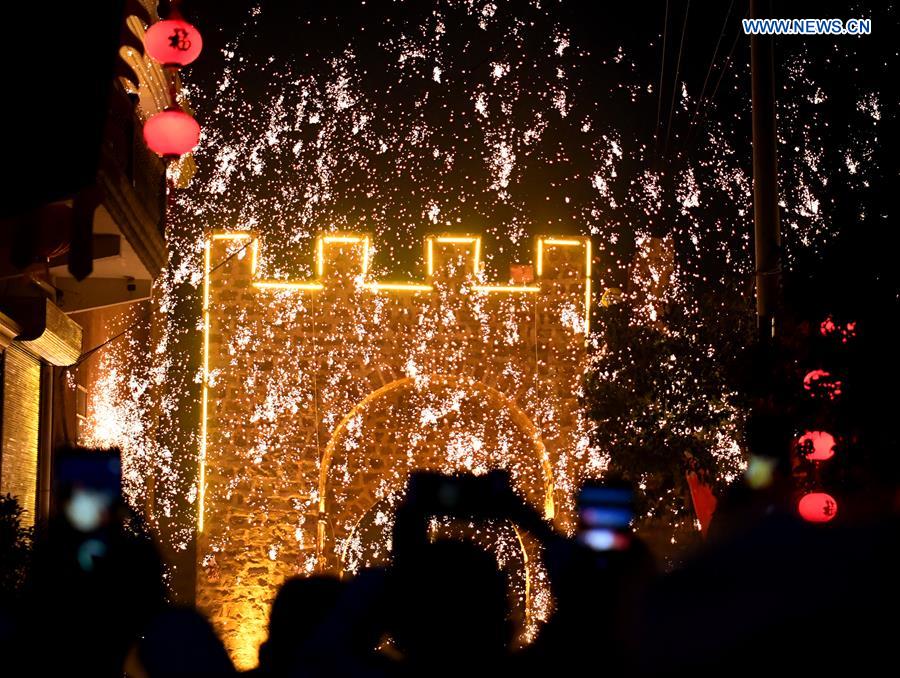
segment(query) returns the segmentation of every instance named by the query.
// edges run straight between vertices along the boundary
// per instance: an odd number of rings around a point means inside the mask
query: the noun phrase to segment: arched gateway
[[[380,556],[392,505],[401,494],[409,473],[417,469],[484,472],[496,468],[510,469],[516,491],[564,528],[570,522],[571,491],[596,461],[588,449],[577,395],[585,362],[585,337],[591,289],[589,240],[582,238],[537,238],[534,282],[498,285],[483,282],[479,236],[451,234],[429,236],[425,243],[426,279],[419,282],[378,282],[369,277],[369,236],[357,234],[327,234],[316,239],[316,279],[305,281],[266,280],[257,276],[258,243],[253,233],[213,233],[207,243],[204,288],[204,383],[198,504],[198,604],[210,615],[239,665],[252,665],[264,632],[270,600],[285,577],[324,569],[342,572]],[[509,558],[521,570],[537,566],[519,540]]]

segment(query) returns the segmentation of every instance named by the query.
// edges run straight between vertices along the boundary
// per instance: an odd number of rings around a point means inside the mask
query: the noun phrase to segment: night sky
[[[530,2],[344,2],[310,3],[185,1],[182,11],[204,31],[205,53],[185,74],[200,123],[221,131],[216,143],[264,134],[259,125],[280,95],[291,104],[291,83],[328,82],[336,74],[330,63],[349,54],[350,83],[367,98],[375,134],[399,140],[420,122],[428,129],[427,144],[444,152],[439,157],[393,147],[385,154],[362,149],[362,160],[332,165],[332,196],[298,218],[311,193],[298,188],[322,158],[294,163],[286,152],[261,159],[263,170],[229,178],[228,190],[191,202],[189,211],[217,227],[246,225],[250,209],[284,246],[274,272],[303,274],[307,241],[315,231],[331,227],[370,230],[390,241],[375,257],[383,270],[416,273],[422,234],[442,228],[485,232],[491,277],[503,278],[507,262],[529,258],[530,235],[539,232],[592,232],[605,282],[619,284],[637,233],[674,236],[685,266],[700,278],[730,278],[731,289],[746,289],[753,211],[725,190],[711,196],[708,190],[730,172],[750,177],[749,40],[740,30],[740,19],[748,14],[748,0],[662,1],[642,3]],[[895,34],[898,19],[892,3],[780,2],[776,15],[791,17],[872,17],[873,35],[865,37],[791,36],[775,41],[785,211],[782,216],[787,267],[803,271],[796,288],[815,278],[815,289],[857,300],[878,286],[879,303],[897,298],[888,252],[896,249],[892,202],[885,199],[898,177],[895,148],[897,101],[886,76],[897,63],[897,46],[884,35]],[[490,138],[507,124],[522,131],[539,113],[548,123],[537,144],[519,152],[506,197],[491,189]],[[481,128],[472,100],[497,62],[513,64],[511,90],[497,94],[503,121],[496,129]],[[624,148],[609,185],[615,204],[598,205],[592,175],[608,154],[610,137]],[[688,168],[705,194],[689,217],[679,197]],[[821,211],[808,223],[789,212],[811,184]],[[552,119],[552,84],[562,68],[567,94],[565,119]],[[400,70],[392,59],[399,50],[425,46],[427,53],[412,69]],[[877,133],[870,133],[860,100],[876,95],[880,119]],[[320,132],[310,126],[278,140],[278,148],[297,140],[309,148]],[[849,173],[846,149],[855,147],[867,160],[864,170]],[[203,147],[197,154],[201,186],[215,164]],[[725,158],[706,133],[715,128],[732,144]],[[442,41],[433,43],[436,9],[445,25]],[[660,189],[651,198],[643,188],[649,171]],[[441,205],[441,216],[431,224],[426,212],[432,201]],[[808,101],[818,87],[826,96],[812,110]],[[476,22],[489,4],[493,8],[487,28]],[[558,59],[553,52],[561,34],[569,45]],[[441,163],[448,148],[456,154],[451,169]],[[440,83],[430,76],[436,62],[443,66]],[[217,91],[227,71],[231,88]],[[698,237],[710,246],[689,249]],[[338,120],[333,131],[339,135],[347,124]],[[583,120],[593,125],[585,136]]]

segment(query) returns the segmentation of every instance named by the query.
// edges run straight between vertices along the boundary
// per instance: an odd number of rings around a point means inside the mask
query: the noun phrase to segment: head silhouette
[[[343,585],[337,578],[329,576],[312,576],[289,579],[282,585],[273,603],[270,614],[268,638],[259,649],[259,661],[262,668],[277,674],[289,672],[295,664],[304,644],[308,641],[328,614],[332,612],[343,590]]]
[[[402,567],[396,570],[397,590],[393,640],[412,666],[433,673],[446,673],[465,666],[482,667],[496,663],[507,654],[513,631],[508,616],[507,583],[492,556],[474,545],[450,540],[441,540],[418,548],[416,556],[404,561]]]
[[[138,660],[148,678],[200,676],[210,678],[220,678],[236,674],[223,644],[208,621],[201,614],[191,609],[177,608],[160,613],[148,627],[138,647]]]

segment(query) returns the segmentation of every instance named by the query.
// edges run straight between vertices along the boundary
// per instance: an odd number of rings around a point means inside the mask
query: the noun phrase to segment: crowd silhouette
[[[575,537],[564,537],[515,495],[502,472],[480,477],[414,474],[394,520],[392,564],[363,570],[352,578],[323,574],[286,580],[272,603],[266,639],[259,648],[259,665],[245,674],[257,677],[350,676],[612,675],[658,676],[781,675],[857,675],[880,673],[892,665],[898,599],[895,569],[897,554],[896,490],[889,483],[845,504],[883,502],[886,512],[859,511],[860,518],[822,526],[803,523],[779,495],[777,482],[757,491],[743,486],[722,504],[704,547],[674,568],[660,567],[640,539],[621,523],[611,531],[624,539],[586,539],[593,515],[619,515],[609,512],[581,513]],[[145,529],[121,504],[102,500],[103,477],[82,478],[56,490],[60,507],[81,506],[81,517],[61,508],[36,550],[27,583],[20,595],[0,606],[0,673],[5,676],[231,676],[239,674],[210,622],[195,610],[167,605],[163,568]],[[539,542],[553,598],[553,612],[530,643],[523,643],[511,610],[508,584],[493,555],[467,540],[429,537],[428,521],[437,515],[477,520],[508,519]],[[91,518],[90,502],[76,496],[86,488],[102,509]],[[622,490],[624,483],[594,486]]]

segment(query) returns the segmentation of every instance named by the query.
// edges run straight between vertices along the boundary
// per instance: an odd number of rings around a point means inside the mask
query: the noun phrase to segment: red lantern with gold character
[[[801,516],[804,520],[814,523],[823,523],[831,521],[837,515],[838,507],[836,500],[829,494],[822,492],[811,492],[803,496],[798,503],[798,509]]]
[[[172,17],[158,22],[149,27],[144,36],[145,49],[149,55],[164,66],[171,67],[181,67],[192,63],[199,55],[202,49],[202,39],[200,33],[194,26],[173,12]]]

